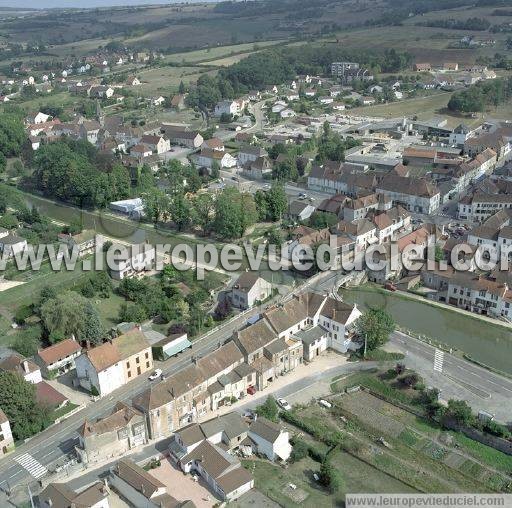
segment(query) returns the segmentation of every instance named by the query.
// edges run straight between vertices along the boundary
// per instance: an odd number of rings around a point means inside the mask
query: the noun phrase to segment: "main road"
[[[455,398],[467,400],[475,411],[482,410],[495,414],[498,420],[508,422],[512,420],[512,408],[509,403],[512,395],[512,380],[498,375],[458,357],[445,353],[441,372],[433,370],[436,348],[404,334],[397,332],[391,335],[390,345],[393,349],[403,351],[405,355],[405,363],[419,373],[425,380],[427,385],[438,387],[441,391],[441,398],[446,399]],[[15,488],[23,488],[36,480],[18,461],[28,466],[29,470],[35,471],[49,469],[65,460],[66,455],[72,452],[77,442],[77,430],[85,419],[93,420],[109,413],[117,401],[129,402],[135,395],[148,388],[150,382],[143,375],[105,397],[91,404],[62,422],[47,429],[25,443],[18,446],[14,452],[0,461],[0,489],[6,493]],[[254,308],[233,318],[229,321],[194,341],[192,349],[159,365],[167,376],[190,364],[192,357],[200,357],[214,350],[231,337],[234,331],[242,327],[250,317],[260,312],[261,308]],[[280,389],[276,396],[288,396],[304,388],[304,383],[308,384],[330,375],[364,367],[365,364],[350,364],[342,366],[335,372],[315,372],[314,362],[311,366],[311,376]],[[337,273],[326,272],[318,275],[296,289],[294,294],[308,289],[323,293],[330,292],[337,283]],[[288,293],[283,299],[289,299],[293,293]]]
[[[33,471],[43,471],[39,467],[50,469],[64,461],[69,453],[73,451],[77,441],[77,430],[85,419],[92,420],[107,415],[118,401],[128,402],[151,385],[146,376],[141,376],[101,399],[88,405],[59,424],[54,425],[22,444],[18,444],[14,452],[0,460],[0,491],[9,491],[15,486],[26,485],[35,480],[28,470],[16,461],[20,460]],[[190,364],[193,358],[201,357],[216,349],[232,336],[233,332],[244,326],[249,318],[261,312],[261,307],[256,307],[236,316],[227,322],[203,335],[194,341],[191,349],[158,365],[166,376],[174,373]],[[333,285],[337,274],[326,272],[310,279],[285,296],[276,298],[275,302],[288,300],[295,293],[299,293],[309,288],[324,291]]]

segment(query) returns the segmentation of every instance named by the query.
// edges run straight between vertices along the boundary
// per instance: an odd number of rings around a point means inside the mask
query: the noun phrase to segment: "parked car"
[[[332,408],[332,404],[329,402],[323,399],[319,399],[318,403],[324,407],[329,408],[329,409]]]
[[[288,401],[286,399],[282,398],[278,398],[277,401],[277,403],[282,409],[287,410],[291,410],[292,408]]]
[[[152,381],[158,378],[162,375],[162,370],[160,369],[156,369],[149,377],[148,379],[151,381]]]

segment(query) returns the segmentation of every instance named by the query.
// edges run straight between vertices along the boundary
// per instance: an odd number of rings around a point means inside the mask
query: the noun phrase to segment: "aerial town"
[[[509,2],[496,0],[262,0],[195,3],[44,0],[35,8],[0,2],[0,506],[59,508],[149,508],[387,506],[381,496],[484,495],[512,507],[512,12]]]

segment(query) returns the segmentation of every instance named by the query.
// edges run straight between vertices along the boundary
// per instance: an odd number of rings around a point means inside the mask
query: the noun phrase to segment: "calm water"
[[[512,332],[502,327],[467,317],[461,314],[438,308],[412,300],[406,300],[390,293],[384,294],[364,290],[343,290],[343,297],[345,301],[358,304],[361,310],[369,306],[378,307],[384,307],[393,317],[398,325],[463,351],[482,363],[512,374]]]

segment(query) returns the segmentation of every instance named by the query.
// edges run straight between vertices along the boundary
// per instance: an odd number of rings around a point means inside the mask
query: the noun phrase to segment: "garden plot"
[[[365,392],[359,392],[357,393],[343,396],[339,400],[341,407],[351,413],[358,418],[364,423],[382,431],[385,434],[396,438],[406,429],[405,425],[385,414],[394,414],[391,409],[401,411],[403,411]]]

